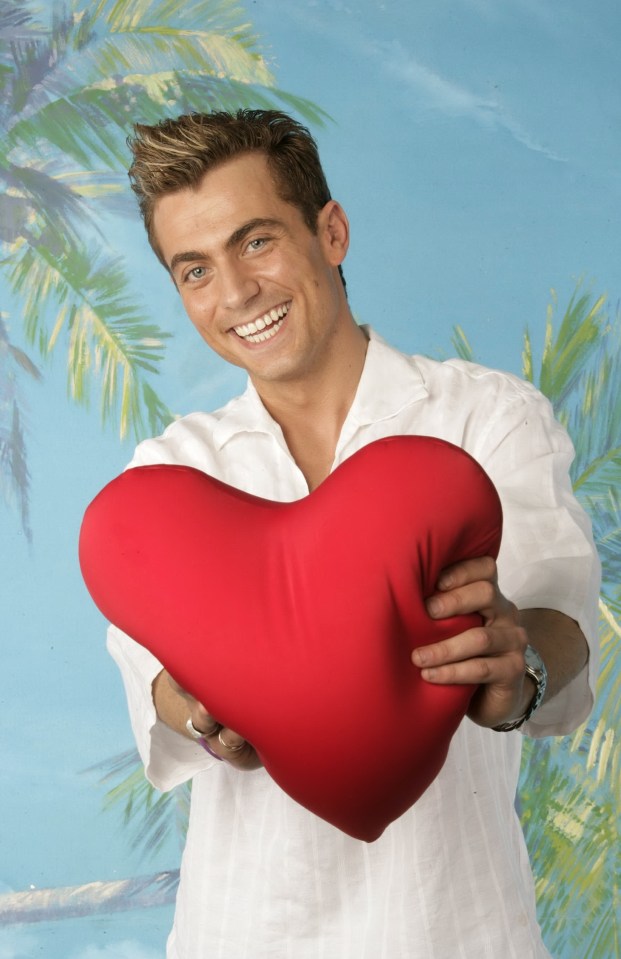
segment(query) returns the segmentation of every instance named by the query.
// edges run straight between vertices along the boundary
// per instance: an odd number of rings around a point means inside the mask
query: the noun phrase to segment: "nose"
[[[254,278],[245,264],[236,259],[219,266],[217,278],[219,303],[222,308],[232,310],[238,310],[246,306],[258,293],[260,289],[260,285],[255,277]]]

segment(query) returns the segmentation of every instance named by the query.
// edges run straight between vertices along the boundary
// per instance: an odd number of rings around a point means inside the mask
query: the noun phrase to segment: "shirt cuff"
[[[522,726],[522,732],[533,738],[541,738],[549,736],[561,736],[573,731],[588,717],[594,702],[594,697],[589,684],[589,668],[586,664],[579,674],[572,680],[556,695],[539,707],[528,721]]]
[[[218,764],[200,745],[171,729],[158,718],[152,696],[152,683],[163,667],[151,653],[113,625],[108,628],[107,645],[108,651],[120,670],[128,702],[130,721],[147,780],[158,790],[167,791],[191,779],[195,774]]]

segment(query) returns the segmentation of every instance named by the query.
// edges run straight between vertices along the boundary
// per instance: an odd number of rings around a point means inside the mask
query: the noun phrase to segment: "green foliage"
[[[540,920],[552,955],[564,958],[600,959],[621,954],[621,848],[619,841],[621,822],[621,674],[620,668],[621,634],[618,608],[615,617],[611,608],[601,602],[601,629],[602,667],[598,685],[597,707],[588,721],[572,736],[557,740],[525,740],[520,797],[522,821],[535,877]]]
[[[475,362],[473,349],[467,337],[465,332],[461,326],[455,325],[453,329],[453,333],[451,338],[451,342],[456,356],[463,360],[470,362]]]
[[[554,330],[556,297],[548,309],[543,353],[539,369],[534,371],[533,349],[529,333],[525,334],[524,373],[551,401],[557,416],[566,426],[572,438],[576,454],[571,473],[576,495],[592,518],[595,539],[603,565],[604,592],[610,598],[613,585],[621,582],[621,383],[621,315],[610,317],[604,296],[594,297],[580,291],[580,287],[571,299],[556,334]]]
[[[573,407],[575,400],[574,391],[578,389],[585,365],[600,344],[603,309],[606,297],[601,296],[593,302],[587,293],[578,296],[579,288],[571,298],[558,331],[555,336],[553,326],[556,304],[556,293],[552,293],[552,303],[548,306],[542,359],[538,376],[534,374],[533,346],[527,329],[524,339],[523,372],[526,379],[534,382],[560,412],[565,412],[566,403]]]
[[[99,784],[108,787],[104,800],[104,810],[120,810],[124,828],[130,827],[129,832],[131,848],[140,851],[145,858],[153,857],[166,843],[172,833],[177,835],[180,845],[185,839],[189,812],[190,784],[184,785],[166,793],[158,793],[146,779],[143,767],[137,752],[132,749],[112,757],[103,763],[87,771],[100,773]]]
[[[594,536],[602,562],[603,582],[600,612],[601,667],[595,708],[588,720],[572,737],[525,741],[518,804],[536,882],[539,916],[548,947],[557,959],[605,959],[621,953],[621,711],[621,513],[621,318],[609,316],[605,296],[594,297],[577,287],[556,331],[557,296],[548,307],[541,358],[537,364],[533,340],[527,330],[524,337],[523,374],[549,397],[558,419],[566,425],[577,451],[571,471],[575,492],[592,519]]]
[[[4,501],[9,504],[15,503],[19,512],[22,528],[29,541],[31,537],[29,506],[29,495],[30,477],[26,458],[24,426],[25,419],[20,392],[20,374],[26,374],[34,380],[40,380],[41,376],[40,372],[24,351],[20,349],[11,342],[4,315],[0,312],[0,488]]]
[[[520,794],[522,819],[536,880],[540,920],[552,954],[565,959],[600,959],[621,954],[621,849],[619,838],[621,823],[621,619],[619,606],[621,570],[621,318],[608,316],[605,297],[593,297],[577,289],[555,334],[556,296],[548,310],[541,361],[536,369],[531,338],[527,332],[524,341],[524,374],[549,397],[559,419],[567,426],[577,453],[571,469],[575,492],[591,516],[595,539],[602,562],[603,576],[600,633],[602,662],[595,709],[587,722],[571,738],[525,741]]]

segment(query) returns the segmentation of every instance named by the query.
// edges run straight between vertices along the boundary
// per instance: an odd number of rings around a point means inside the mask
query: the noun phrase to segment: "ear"
[[[345,258],[349,245],[349,221],[341,205],[336,200],[330,200],[319,213],[317,224],[318,228],[317,232],[322,242],[327,260],[335,267],[340,265]]]

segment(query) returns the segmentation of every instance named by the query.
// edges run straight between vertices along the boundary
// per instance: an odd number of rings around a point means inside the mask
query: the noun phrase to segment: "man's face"
[[[320,211],[316,236],[308,228],[299,209],[279,197],[264,154],[252,153],[231,159],[207,174],[197,188],[184,189],[159,199],[154,210],[154,234],[183,301],[188,316],[206,342],[224,359],[247,370],[256,385],[303,379],[318,368],[349,313],[337,268],[347,251],[348,229],[344,211],[332,200]]]

